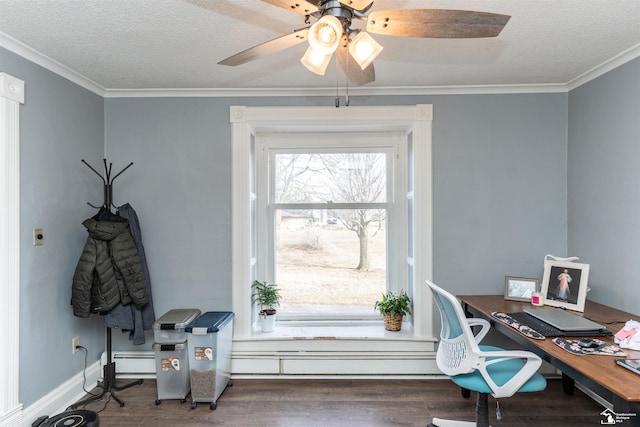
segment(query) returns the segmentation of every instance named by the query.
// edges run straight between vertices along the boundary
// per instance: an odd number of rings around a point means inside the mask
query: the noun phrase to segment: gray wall
[[[81,224],[82,220],[95,212],[85,202],[101,204],[102,186],[98,177],[80,162],[82,158],[95,165],[102,159],[104,147],[104,111],[102,98],[0,47],[0,70],[25,81],[25,101],[20,110],[20,161],[21,203],[20,304],[19,325],[4,325],[4,327],[19,327],[20,341],[20,354],[19,397],[21,403],[28,406],[82,370],[84,359],[81,352],[72,356],[71,343],[73,336],[81,336],[81,344],[89,349],[88,361],[95,361],[104,350],[104,330],[99,319],[78,319],[73,316],[70,305],[72,276],[87,234]],[[45,245],[36,247],[32,245],[32,228],[43,228]]]
[[[434,166],[434,280],[457,294],[504,293],[504,275],[542,278],[543,257],[546,253],[562,254],[566,253],[566,94],[530,94],[526,95],[481,95],[438,97],[426,99],[434,104],[433,158]]]
[[[588,298],[640,315],[640,273],[638,257],[640,253],[640,57],[571,92],[569,97],[568,188],[568,246],[570,255],[580,256],[583,262],[590,264],[589,285],[591,289]]]
[[[543,256],[547,253],[564,255],[566,251],[566,139],[567,94],[529,94],[414,97],[351,97],[351,105],[390,105],[434,103],[433,153],[434,175],[434,279],[458,294],[503,293],[505,275],[541,277]],[[333,109],[333,98],[274,98],[268,99],[234,98],[106,99],[105,104],[106,155],[117,164],[135,163],[115,188],[117,203],[130,202],[138,212],[151,271],[156,314],[161,315],[171,308],[192,306],[205,310],[231,310],[231,174],[229,105],[325,105]],[[116,337],[118,348],[133,348],[125,337]]]
[[[0,70],[26,81],[26,102],[21,108],[21,222],[20,401],[28,406],[82,370],[83,356],[69,352],[71,338],[79,334],[93,364],[104,349],[102,318],[75,319],[69,306],[71,278],[87,234],[80,223],[95,212],[85,202],[101,203],[102,191],[100,180],[79,161],[83,158],[97,167],[105,155],[118,171],[131,161],[135,164],[116,181],[114,189],[115,204],[130,202],[138,213],[151,273],[157,315],[175,306],[192,306],[207,310],[231,308],[231,194],[229,105],[324,105],[333,108],[333,98],[189,98],[103,99],[1,48]],[[351,97],[351,105],[380,105],[430,103],[434,104],[434,280],[456,293],[503,293],[504,275],[541,277],[544,254],[575,255],[592,264],[592,297],[633,311],[640,301],[630,289],[637,275],[631,256],[637,252],[637,209],[639,201],[637,162],[638,120],[638,89],[638,59],[568,94],[477,95],[392,97]],[[114,348],[148,349],[152,343],[133,347],[124,335],[115,333]],[[44,227],[45,246],[31,246],[31,228]]]

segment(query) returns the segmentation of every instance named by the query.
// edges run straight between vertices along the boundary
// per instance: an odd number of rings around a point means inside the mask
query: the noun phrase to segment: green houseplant
[[[383,315],[386,330],[393,331],[399,331],[401,327],[403,316],[412,313],[410,306],[411,301],[405,290],[399,294],[397,294],[392,291],[387,291],[387,293],[382,295],[382,299],[377,301],[374,306],[374,309],[379,311]]]
[[[270,332],[274,330],[277,308],[280,304],[281,296],[277,284],[270,284],[266,281],[260,282],[262,281],[255,280],[252,285],[253,294],[252,295],[252,299],[253,303],[257,303],[259,307],[259,317],[263,333],[264,332]]]

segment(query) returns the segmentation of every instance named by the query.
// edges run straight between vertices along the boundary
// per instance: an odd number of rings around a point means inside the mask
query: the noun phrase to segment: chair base
[[[476,427],[476,421],[467,421],[445,420],[437,418],[433,418],[432,423],[426,427],[433,427],[431,426],[438,427]]]
[[[490,427],[489,423],[488,406],[488,393],[477,393],[476,412],[476,420],[471,422],[467,421],[444,420],[442,419],[434,418],[431,424],[426,427],[471,427],[469,426],[478,427]]]

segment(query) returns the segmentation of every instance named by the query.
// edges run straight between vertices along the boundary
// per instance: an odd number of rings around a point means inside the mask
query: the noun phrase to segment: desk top
[[[556,366],[563,364],[574,369],[581,375],[601,385],[629,402],[640,402],[640,376],[615,364],[615,359],[621,358],[604,355],[586,355],[580,356],[569,353],[553,343],[550,338],[543,340],[536,340],[525,337],[511,328],[492,319],[491,313],[497,311],[507,313],[522,311],[524,307],[533,307],[530,303],[517,301],[505,300],[503,295],[474,295],[472,296],[458,296],[462,303],[467,306],[474,315],[479,315],[490,321],[493,326],[525,347],[535,352],[534,348],[541,350],[549,357],[544,359]],[[629,313],[591,301],[586,301],[584,313],[575,313],[601,324],[614,333],[621,329],[627,321],[639,317]],[[640,352],[627,349],[623,349],[627,354],[626,358],[640,358]],[[613,345],[613,337],[596,337]],[[569,339],[578,339],[576,336]]]

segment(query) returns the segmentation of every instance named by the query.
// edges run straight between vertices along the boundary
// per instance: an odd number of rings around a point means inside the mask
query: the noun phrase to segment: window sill
[[[274,331],[265,333],[258,329],[254,331],[252,335],[243,339],[250,340],[363,340],[423,340],[416,337],[410,323],[403,323],[401,330],[396,332],[385,330],[382,323],[376,322],[376,324],[358,325],[311,325],[307,324],[289,325],[277,324]]]

